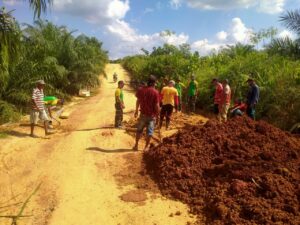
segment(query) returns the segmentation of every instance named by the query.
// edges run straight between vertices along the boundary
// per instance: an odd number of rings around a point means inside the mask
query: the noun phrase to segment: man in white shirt
[[[49,119],[45,109],[44,100],[44,94],[43,89],[44,91],[45,82],[42,80],[38,80],[36,84],[36,88],[34,88],[32,95],[32,107],[30,115],[31,131],[30,136],[32,137],[36,137],[38,136],[34,135],[34,128],[40,118],[44,123],[45,135],[46,135],[50,134],[48,130],[49,123],[50,119]]]

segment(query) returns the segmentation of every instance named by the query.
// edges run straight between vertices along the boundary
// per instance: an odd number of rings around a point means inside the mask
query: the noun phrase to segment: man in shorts
[[[45,82],[42,80],[38,80],[36,84],[36,88],[34,88],[32,95],[32,107],[30,115],[31,131],[30,136],[33,137],[37,137],[34,133],[34,128],[37,123],[39,119],[43,121],[44,122],[44,126],[45,134],[46,135],[50,134],[48,127],[50,119],[48,117],[45,109],[44,100],[44,94],[43,89],[44,91]]]
[[[151,138],[153,135],[155,127],[155,121],[159,114],[160,108],[159,104],[160,102],[159,92],[155,89],[156,77],[152,75],[148,78],[147,87],[142,88],[137,91],[136,96],[137,97],[136,106],[135,117],[137,117],[139,113],[139,108],[140,110],[140,114],[139,121],[137,126],[136,141],[135,145],[133,149],[138,151],[138,143],[142,135],[144,129],[146,126],[147,130],[146,143],[144,150],[148,150],[148,148]]]
[[[178,99],[178,92],[176,88],[174,88],[175,84],[175,81],[171,80],[170,79],[168,86],[164,87],[161,92],[162,98],[162,106],[160,114],[160,123],[159,127],[161,128],[163,123],[164,117],[166,117],[166,131],[169,127],[169,126],[174,107],[175,107],[177,113]]]

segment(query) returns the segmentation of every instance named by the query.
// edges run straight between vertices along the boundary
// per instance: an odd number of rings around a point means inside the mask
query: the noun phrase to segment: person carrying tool
[[[220,122],[226,122],[227,120],[227,114],[230,106],[231,96],[231,91],[230,87],[228,83],[229,83],[227,79],[226,79],[222,82],[223,90],[219,106],[219,110],[218,119]]]
[[[45,109],[44,100],[44,94],[43,89],[44,91],[45,84],[44,80],[39,80],[36,82],[36,86],[33,90],[32,97],[32,104],[30,116],[31,131],[30,134],[31,137],[37,137],[34,133],[34,128],[37,123],[39,119],[43,121],[44,125],[45,135],[49,135],[50,134],[49,129],[49,123],[50,119],[48,117]]]
[[[161,128],[163,123],[164,117],[166,117],[166,129],[168,129],[171,119],[172,113],[175,105],[175,109],[177,113],[178,99],[178,92],[175,87],[174,89],[175,83],[175,81],[171,80],[170,79],[168,86],[164,87],[161,92],[162,98],[162,106],[160,114],[160,127],[158,128]]]
[[[212,81],[212,83],[215,87],[214,102],[214,106],[213,110],[216,115],[220,114],[219,113],[219,104],[220,104],[223,92],[223,87],[221,83],[219,82],[217,78],[214,78]]]
[[[191,76],[191,80],[188,86],[188,113],[195,113],[196,98],[198,93],[198,83],[195,79],[195,75],[194,74]]]
[[[181,82],[179,77],[177,77],[175,81],[176,81],[175,87],[178,93],[178,111],[181,112],[182,108],[182,89],[185,88],[184,84],[182,83]]]
[[[259,100],[259,96],[260,92],[258,85],[255,83],[254,79],[250,78],[247,81],[247,82],[249,86],[249,92],[248,90],[246,105],[247,103],[247,111],[246,111],[248,116],[254,120],[255,120],[255,108]]]
[[[118,87],[115,92],[115,107],[116,111],[115,118],[115,128],[122,128],[123,114],[123,110],[125,107],[124,103],[124,99],[123,90],[122,90],[124,86],[124,81],[120,80],[118,83]]]
[[[158,117],[160,109],[159,102],[160,104],[159,92],[155,89],[156,77],[152,75],[148,78],[147,85],[147,87],[142,88],[138,89],[137,93],[136,94],[137,99],[136,102],[136,110],[134,116],[137,117],[139,113],[139,109],[140,111],[140,116],[138,122],[136,136],[136,142],[134,147],[133,148],[134,150],[138,150],[138,144],[143,132],[144,128],[147,127],[146,145],[145,146],[144,150],[147,151],[152,135],[153,137],[155,127],[155,123]]]

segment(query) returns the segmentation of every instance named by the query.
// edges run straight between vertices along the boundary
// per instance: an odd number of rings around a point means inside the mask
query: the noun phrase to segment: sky
[[[228,45],[232,45],[239,42],[245,44],[249,43],[251,34],[265,28],[274,27],[278,29],[278,37],[288,36],[294,39],[295,35],[282,26],[279,20],[280,15],[289,10],[300,9],[300,0],[53,0],[53,4],[47,12],[41,17],[59,25],[65,25],[71,30],[76,30],[75,35],[83,34],[96,37],[103,43],[103,47],[108,51],[111,59],[121,58],[128,55],[141,54],[141,47],[151,51],[153,47],[161,46],[165,43],[176,45],[187,43],[191,46],[192,51],[197,51],[202,55],[207,55]],[[33,23],[33,12],[28,6],[28,1],[20,0],[0,0],[0,7],[4,6],[8,10],[16,9],[12,14],[21,23]],[[171,35],[166,35],[165,30],[173,31]]]

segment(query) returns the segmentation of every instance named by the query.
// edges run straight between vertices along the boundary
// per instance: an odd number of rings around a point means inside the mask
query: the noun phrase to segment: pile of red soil
[[[203,126],[192,126],[186,127],[175,135],[165,139],[159,146],[153,147],[144,154],[144,160],[147,170],[155,179],[164,195],[183,201],[189,205],[192,212],[204,216],[206,224],[300,224],[300,214],[299,210],[300,196],[300,138],[289,134],[262,121],[256,122],[244,117],[240,117],[232,120],[225,124],[221,124],[215,121],[209,121]]]

